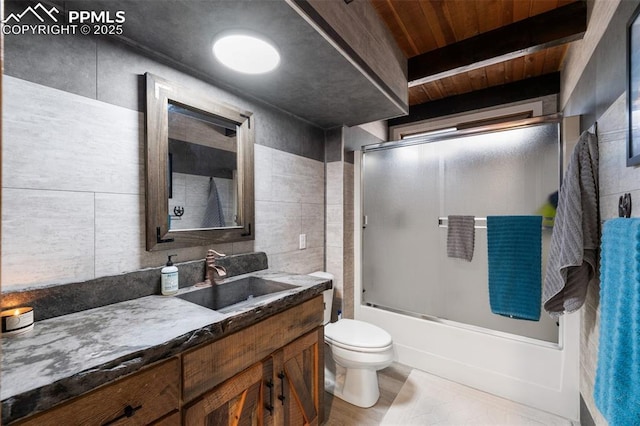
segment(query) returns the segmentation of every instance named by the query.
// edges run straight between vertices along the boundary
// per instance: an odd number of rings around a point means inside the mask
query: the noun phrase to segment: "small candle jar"
[[[34,317],[33,308],[29,307],[22,307],[18,308],[14,308],[0,312],[1,320],[1,330],[3,335],[10,335],[23,333],[32,330],[34,326]]]

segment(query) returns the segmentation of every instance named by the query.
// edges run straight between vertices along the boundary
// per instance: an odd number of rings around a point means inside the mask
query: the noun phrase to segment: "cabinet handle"
[[[135,413],[137,411],[142,408],[142,406],[132,407],[131,405],[127,405],[123,410],[123,414],[103,424],[103,426],[107,426],[115,423],[122,419],[132,417]]]
[[[282,403],[283,406],[286,398],[285,399],[284,390],[284,380],[285,376],[284,371],[281,371],[278,375],[277,377],[280,379],[281,383],[281,393],[278,397],[278,398]]]
[[[270,415],[274,416],[273,415],[274,410],[273,399],[273,392],[274,384],[272,379],[270,379],[266,382],[265,386],[269,388],[269,402],[265,404],[265,408],[269,411]]]

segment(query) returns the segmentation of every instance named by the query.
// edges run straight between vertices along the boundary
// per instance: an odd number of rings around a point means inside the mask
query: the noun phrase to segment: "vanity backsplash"
[[[147,296],[160,294],[160,272],[162,266],[156,267],[113,276],[102,277],[82,282],[53,286],[31,290],[3,293],[1,305],[2,310],[28,305],[34,308],[34,320],[38,321]],[[268,261],[265,252],[232,255],[216,259],[216,264],[224,267],[229,277],[268,269]],[[174,264],[179,268],[179,287],[186,287],[204,281],[205,275],[205,262],[203,258],[202,260]]]

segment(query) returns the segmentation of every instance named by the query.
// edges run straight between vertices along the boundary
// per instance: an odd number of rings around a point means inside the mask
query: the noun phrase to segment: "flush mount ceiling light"
[[[280,56],[278,50],[270,43],[263,38],[254,34],[235,32],[233,33],[226,33],[216,38],[214,42],[213,49],[214,55],[218,61],[229,68],[241,73],[250,74],[260,74],[269,72],[276,68],[280,61]]]

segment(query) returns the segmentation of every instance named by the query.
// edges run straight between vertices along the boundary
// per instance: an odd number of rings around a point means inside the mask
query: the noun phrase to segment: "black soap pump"
[[[168,256],[168,260],[165,267],[162,268],[161,273],[161,291],[162,295],[175,295],[178,291],[179,286],[178,269],[177,267],[173,265],[171,258],[178,255],[173,254]]]

